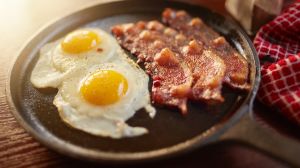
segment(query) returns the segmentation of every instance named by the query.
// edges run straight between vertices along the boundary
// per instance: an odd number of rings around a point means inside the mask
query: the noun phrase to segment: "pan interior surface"
[[[15,110],[14,114],[19,118],[25,127],[30,127],[30,132],[36,137],[42,141],[48,139],[44,144],[48,145],[51,143],[64,142],[60,144],[70,144],[81,148],[81,149],[95,152],[124,153],[133,153],[153,151],[167,148],[178,145],[205,133],[216,125],[222,122],[239,110],[240,106],[248,100],[249,95],[237,92],[225,87],[222,91],[226,101],[219,105],[207,105],[199,103],[189,103],[189,112],[187,116],[182,116],[179,111],[161,107],[156,107],[157,113],[154,119],[149,118],[147,114],[142,110],[138,111],[135,116],[128,121],[129,125],[146,127],[149,131],[149,133],[139,137],[118,139],[105,138],[94,136],[72,128],[63,122],[60,118],[56,108],[52,103],[57,91],[56,89],[35,89],[30,82],[30,74],[39,56],[39,49],[46,43],[58,39],[72,30],[82,27],[97,27],[110,32],[110,27],[117,24],[132,22],[136,22],[142,20],[160,20],[160,14],[165,7],[170,7],[186,10],[195,16],[199,16],[209,25],[224,36],[237,50],[249,60],[249,64],[253,65],[253,59],[251,48],[238,27],[234,24],[223,17],[204,8],[173,2],[161,2],[157,1],[149,2],[135,1],[121,2],[117,2],[106,4],[100,4],[83,10],[66,17],[50,25],[43,30],[30,41],[22,51],[16,61],[11,73],[10,89],[11,97]],[[59,145],[60,151],[74,152],[74,150],[65,149]],[[55,143],[49,146],[55,146]]]

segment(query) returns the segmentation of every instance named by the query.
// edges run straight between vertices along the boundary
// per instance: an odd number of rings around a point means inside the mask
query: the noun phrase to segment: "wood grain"
[[[7,80],[8,69],[12,66],[13,61],[21,47],[25,44],[27,39],[36,33],[39,29],[50,21],[61,17],[87,6],[102,2],[98,0],[67,0],[63,1],[59,0],[44,1],[32,0],[11,0],[9,1],[0,1],[0,15],[1,25],[0,30],[1,34],[0,47],[1,51],[0,58],[0,132],[0,167],[99,167],[99,165],[88,163],[72,159],[61,155],[46,148],[34,139],[22,128],[21,128],[12,115],[7,104],[5,93],[5,84]],[[222,167],[230,166],[231,167],[251,167],[259,165],[265,167],[284,167],[284,165],[261,153],[256,152],[252,149],[235,144],[210,146],[178,159],[174,159],[148,164],[147,167],[171,167],[169,166],[180,167],[185,166],[194,168],[194,164],[205,166]],[[215,0],[211,1],[194,1],[192,2],[208,6],[222,12],[225,11],[223,6],[224,1]]]

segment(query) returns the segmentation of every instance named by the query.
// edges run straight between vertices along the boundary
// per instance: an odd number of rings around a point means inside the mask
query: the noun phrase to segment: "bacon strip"
[[[225,99],[221,95],[222,82],[224,78],[226,67],[224,61],[217,56],[213,51],[208,49],[204,49],[202,45],[201,45],[196,41],[194,40],[189,42],[189,44],[182,49],[184,58],[184,60],[189,66],[193,73],[193,85],[192,92],[190,95],[190,99],[196,100],[200,100],[205,101],[209,103],[216,102],[221,102]]]
[[[150,22],[146,24],[145,22],[139,22],[135,24],[127,24],[115,26],[112,28],[112,32],[122,46],[133,54],[137,56],[139,62],[143,62],[145,66],[146,70],[151,76],[153,81],[152,90],[152,100],[157,104],[172,106],[177,108],[181,110],[181,112],[185,114],[187,112],[187,108],[186,104],[188,99],[186,95],[178,95],[174,94],[173,88],[178,87],[185,87],[188,94],[188,91],[191,87],[192,82],[191,73],[186,64],[180,61],[179,58],[178,53],[168,46],[166,42],[168,38],[161,37],[158,32],[163,30],[164,26],[160,24],[154,24],[154,22]]]
[[[186,12],[182,10],[177,11],[172,9],[166,8],[162,14],[162,19],[164,23],[180,32],[192,40],[196,40],[199,42],[204,44],[206,48],[211,48],[219,57],[223,59],[226,65],[226,69],[224,81],[225,83],[234,88],[245,90],[249,90],[250,86],[248,82],[249,69],[248,64],[244,57],[243,57],[234,49],[230,45],[225,39],[225,38],[221,36],[216,32],[208,26],[199,18],[193,18]]]
[[[122,46],[133,54],[137,56],[140,62],[144,62],[146,69],[153,79],[152,94],[152,98],[155,103],[171,106],[176,106],[184,112],[186,112],[186,105],[185,105],[187,98],[198,101],[215,102],[222,102],[221,89],[226,67],[222,59],[219,58],[214,52],[209,49],[204,49],[202,44],[195,41],[190,41],[183,35],[172,29],[167,27],[156,21],[152,21],[150,22],[139,22],[135,24],[127,24],[115,26],[112,28],[112,32]]]

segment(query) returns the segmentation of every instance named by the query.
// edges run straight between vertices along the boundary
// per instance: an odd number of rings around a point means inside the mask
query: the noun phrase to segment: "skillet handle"
[[[300,167],[300,141],[281,135],[273,130],[263,127],[256,122],[253,118],[252,112],[244,114],[244,115],[239,122],[235,124],[235,125],[222,135],[220,140],[232,140],[242,142],[259,149],[275,157],[276,158],[286,162],[296,167]]]

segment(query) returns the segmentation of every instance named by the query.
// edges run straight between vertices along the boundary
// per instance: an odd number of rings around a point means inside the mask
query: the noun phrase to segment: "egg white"
[[[51,52],[50,52],[53,46],[53,43],[49,43],[42,47],[40,51],[40,56],[31,74],[30,80],[33,85],[38,88],[43,88],[50,87],[57,88],[66,77],[73,73],[72,68],[67,71],[63,72],[55,68],[52,63],[52,56]]]
[[[132,127],[127,124],[126,124],[124,120],[118,120],[109,118],[109,119],[101,115],[92,117],[84,114],[78,114],[78,113],[77,109],[71,106],[68,102],[63,99],[60,93],[59,93],[55,96],[54,103],[58,109],[60,117],[61,117],[63,121],[70,125],[72,127],[97,136],[109,137],[117,139],[124,137],[130,137],[142,135],[148,133],[148,129],[141,127]]]

